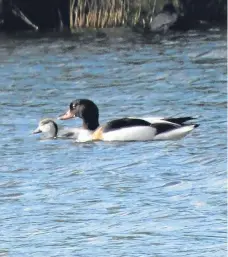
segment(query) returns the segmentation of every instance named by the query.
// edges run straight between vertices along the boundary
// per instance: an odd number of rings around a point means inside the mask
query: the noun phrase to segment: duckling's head
[[[58,118],[61,120],[65,120],[77,117],[81,118],[83,121],[83,127],[87,129],[92,130],[96,129],[99,125],[98,121],[99,119],[99,111],[97,105],[92,101],[88,99],[78,99],[73,101],[72,101],[69,106],[69,110],[64,114],[59,116]]]
[[[38,126],[33,132],[33,134],[42,133],[46,133],[49,137],[54,138],[58,137],[57,136],[58,131],[58,127],[56,123],[54,122],[55,121],[49,118],[46,118],[40,121]]]

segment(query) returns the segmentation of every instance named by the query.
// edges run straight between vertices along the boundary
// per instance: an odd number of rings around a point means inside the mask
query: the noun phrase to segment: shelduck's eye
[[[77,104],[76,103],[72,103],[71,102],[70,107],[71,110],[76,108]]]

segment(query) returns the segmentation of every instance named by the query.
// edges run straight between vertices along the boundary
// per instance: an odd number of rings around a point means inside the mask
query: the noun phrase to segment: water
[[[112,256],[214,256],[226,256],[226,73],[226,32],[217,28],[202,32],[193,31],[162,38],[145,38],[127,31],[110,31],[108,36],[88,34],[72,37],[53,36],[46,35],[39,37],[25,36],[1,37],[0,42],[0,114],[1,118],[0,131],[1,154],[0,195],[0,256]],[[99,105],[101,123],[118,117],[129,116],[196,116],[200,126],[184,139],[178,141],[154,142],[109,143],[105,142],[87,143],[76,143],[72,140],[42,140],[38,135],[31,135],[31,131],[35,129],[40,119],[46,117],[56,117],[66,110],[70,102],[77,98],[90,98]],[[80,119],[57,123],[70,127],[80,126]]]

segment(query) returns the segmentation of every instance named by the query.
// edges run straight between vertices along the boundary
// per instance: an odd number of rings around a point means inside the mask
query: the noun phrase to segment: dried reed
[[[70,0],[70,28],[84,28],[88,27],[93,28],[118,27],[127,24],[135,25],[139,21],[142,9],[148,9],[148,6],[156,4],[156,0],[94,0],[80,0],[76,1],[74,0]]]

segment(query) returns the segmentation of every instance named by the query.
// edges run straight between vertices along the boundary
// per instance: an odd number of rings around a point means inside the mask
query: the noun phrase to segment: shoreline
[[[61,0],[57,1],[53,0],[14,0],[8,1],[4,0],[0,0],[0,31],[6,32],[29,31],[36,31],[40,32],[51,31],[58,31],[56,32],[68,31],[73,32],[82,29],[88,28],[92,29],[97,28],[102,29],[107,28],[128,27],[137,32],[144,33],[160,33],[164,34],[168,31],[184,31],[192,29],[200,29],[209,28],[215,25],[227,27],[226,18],[227,2],[223,0],[201,0],[203,1],[193,0],[189,1],[183,0],[114,0],[110,1],[92,0],[83,1],[67,0]]]

